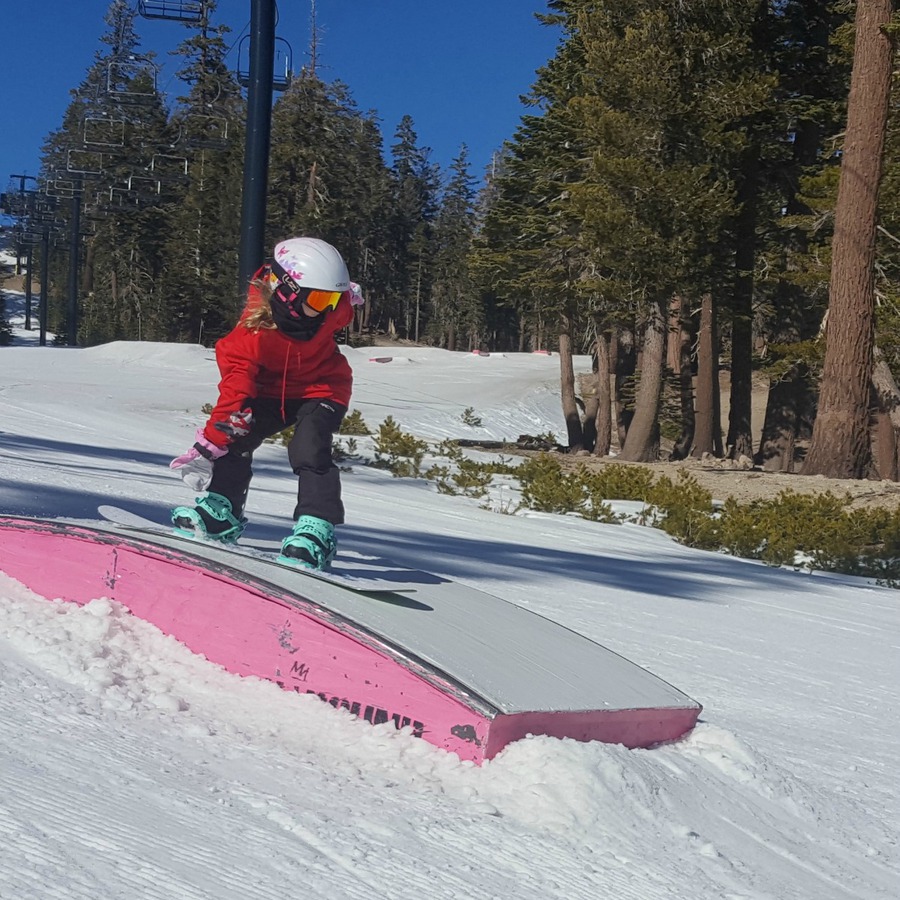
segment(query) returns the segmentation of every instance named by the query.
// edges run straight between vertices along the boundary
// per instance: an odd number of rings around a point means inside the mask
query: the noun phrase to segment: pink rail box
[[[138,535],[104,523],[80,524],[0,516],[0,570],[43,597],[81,603],[107,596],[230,672],[265,678],[293,691],[315,695],[374,724],[388,722],[476,764],[491,758],[509,743],[530,734],[646,747],[683,736],[695,723],[702,707],[667,683],[606,648],[533,613],[482,592],[424,574],[415,593],[360,594],[336,585],[315,580],[275,563],[202,544],[191,545],[162,533]],[[410,582],[410,570],[403,570],[403,583]]]

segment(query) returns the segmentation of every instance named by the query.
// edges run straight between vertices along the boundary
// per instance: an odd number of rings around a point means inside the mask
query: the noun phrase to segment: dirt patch
[[[676,478],[679,469],[684,469],[717,500],[733,498],[743,503],[771,499],[786,490],[804,494],[822,494],[829,492],[838,497],[851,496],[850,508],[885,507],[891,509],[900,508],[900,482],[839,479],[766,471],[752,466],[749,460],[738,462],[710,457],[700,459],[692,458],[676,462],[628,463],[651,469],[655,474]],[[754,445],[758,448],[765,416],[768,394],[768,380],[755,373],[752,386],[751,414]],[[598,458],[585,454],[574,455],[556,454],[567,468],[583,464],[591,467],[615,464],[616,458]],[[725,369],[720,376],[721,425],[725,431],[728,426],[730,387],[730,375]],[[580,376],[580,388],[590,390],[586,376]],[[671,451],[671,442],[663,442],[663,455]]]
[[[786,490],[804,494],[822,494],[829,492],[838,497],[851,496],[850,509],[882,507],[893,509],[900,508],[900,486],[897,482],[838,479],[794,474],[768,472],[758,469],[741,468],[727,460],[709,460],[689,459],[676,462],[634,463],[626,464],[650,468],[657,476],[664,475],[674,480],[680,468],[685,470],[718,501],[733,498],[743,503],[771,499]],[[567,467],[582,464],[592,467],[616,464],[615,458],[598,459],[590,456],[557,454]]]

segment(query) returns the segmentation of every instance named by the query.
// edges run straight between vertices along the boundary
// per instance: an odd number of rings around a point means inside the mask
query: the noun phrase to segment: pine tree
[[[431,266],[433,261],[433,225],[437,214],[440,176],[439,168],[429,161],[430,148],[420,147],[412,118],[405,115],[398,126],[391,152],[392,201],[386,228],[386,241],[389,258],[389,282],[384,311],[395,328],[399,327],[405,337],[415,338],[416,309],[421,309],[423,299],[429,295],[432,278]]]
[[[68,192],[79,196],[85,225],[90,232],[83,257],[83,275],[80,285],[82,307],[77,336],[82,343],[96,343],[117,338],[141,338],[159,334],[159,296],[157,280],[164,267],[163,238],[166,232],[167,212],[177,204],[182,190],[176,185],[163,186],[159,176],[158,161],[173,142],[166,111],[156,84],[156,67],[152,54],[142,56],[134,26],[135,10],[123,0],[113,0],[105,18],[108,30],[99,40],[110,49],[98,51],[84,81],[75,91],[60,128],[45,141],[41,170],[47,192],[53,195],[66,179],[72,184]],[[55,264],[51,269],[56,308],[51,307],[51,330],[59,330],[64,318],[61,286],[69,281]],[[61,204],[61,215],[68,217],[71,204]]]
[[[200,24],[174,53],[185,60],[177,76],[190,87],[171,118],[176,137],[172,150],[172,160],[184,160],[187,177],[186,189],[177,208],[171,215],[165,246],[167,265],[160,287],[165,304],[166,339],[211,342],[231,329],[244,303],[245,291],[238,283],[237,249],[239,245],[240,192],[233,189],[242,179],[245,107],[235,76],[226,63],[228,27],[210,24],[216,5],[208,1]]]
[[[340,249],[354,278],[362,283],[368,298],[382,297],[387,285],[384,223],[389,211],[389,178],[382,156],[381,137],[372,115],[360,113],[347,87],[339,82],[327,84],[309,71],[304,71],[278,100],[273,113],[273,138],[270,170],[268,238],[272,244],[288,236],[307,235],[327,240]]]
[[[474,228],[474,209],[475,197],[474,180],[468,170],[468,149],[464,145],[450,166],[450,179],[442,199],[434,230],[436,247],[433,268],[433,282],[430,297],[431,314],[429,332],[434,342],[451,350],[457,349],[457,342],[464,336],[468,338],[468,349],[474,349],[483,321],[468,268],[468,258],[471,251]],[[418,340],[419,316],[417,311],[414,334]]]
[[[755,78],[749,63],[747,27],[756,5],[742,1],[663,7],[650,2],[595,3],[562,0],[552,5],[566,13],[585,49],[584,93],[573,102],[581,117],[582,138],[592,149],[585,178],[571,192],[584,221],[584,236],[596,273],[593,288],[616,308],[635,308],[644,327],[643,365],[632,423],[622,452],[627,459],[654,459],[658,440],[658,416],[669,302],[676,292],[697,298],[712,290],[723,290],[728,281],[721,276],[732,268],[721,252],[728,247],[729,226],[736,210],[735,175],[747,141],[740,123],[763,107],[769,94],[765,78]]]
[[[580,241],[581,224],[569,201],[570,187],[580,178],[585,150],[570,109],[582,68],[581,47],[570,33],[561,45],[556,57],[540,70],[528,100],[540,113],[524,115],[495,182],[497,195],[487,209],[473,262],[481,283],[493,290],[499,300],[516,309],[520,323],[520,348],[560,349],[561,401],[566,422],[568,447],[578,451],[585,443],[574,387],[573,355],[584,294],[583,281],[590,265]],[[562,23],[563,18],[545,15],[544,22],[551,27]]]
[[[500,244],[498,233],[491,234],[488,223],[496,219],[494,211],[498,203],[502,202],[500,184],[507,171],[511,150],[508,144],[494,155],[484,177],[484,183],[477,197],[474,214],[475,222],[471,250],[467,264],[483,321],[483,342],[492,350],[517,350],[521,348],[522,332],[517,311],[514,306],[505,299],[502,279],[498,273],[497,259],[498,253],[492,248]]]

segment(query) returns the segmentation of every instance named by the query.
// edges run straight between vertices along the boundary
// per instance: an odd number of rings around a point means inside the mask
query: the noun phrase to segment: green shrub
[[[742,506],[730,499],[723,507],[718,524],[719,542],[721,547],[731,553],[746,558],[759,559],[771,565],[794,565],[799,553],[811,554],[819,547],[838,547],[848,538],[845,510],[848,501],[839,499],[829,492],[820,495],[800,494],[788,490],[780,493],[772,500],[758,500]]]
[[[336,462],[343,462],[357,455],[357,444],[355,439],[351,437],[347,439],[346,443],[340,440],[335,440],[332,444],[332,459]]]
[[[838,526],[832,528],[809,554],[814,567],[848,574],[873,577],[881,584],[893,587],[900,587],[900,510],[891,511],[879,508],[871,510],[856,510],[845,512]]]
[[[463,453],[457,442],[451,439],[445,439],[437,445],[435,452],[439,455],[456,462],[463,458]]]
[[[471,427],[480,427],[482,424],[482,419],[476,415],[474,409],[471,407],[467,407],[462,413],[460,418],[463,423]]]
[[[852,574],[863,574],[875,578],[879,584],[900,589],[900,510],[889,512],[885,510],[877,510],[880,515],[877,521],[870,521],[868,530],[864,534],[863,548],[856,563],[861,570]],[[837,571],[848,571],[843,568]]]
[[[346,415],[342,421],[340,428],[339,433],[343,435],[370,435],[371,431],[365,423],[359,410],[353,410]]]
[[[563,513],[574,511],[582,512],[583,504],[583,489],[578,477],[564,474],[559,461],[548,454],[541,453],[520,465],[517,474],[522,488],[523,502],[526,507],[544,512]]]
[[[381,425],[374,443],[376,455],[373,465],[390,470],[395,477],[421,477],[421,463],[428,446],[426,442],[402,431],[392,417],[388,416]]]
[[[481,498],[486,495],[488,487],[492,484],[492,474],[484,469],[482,465],[474,461],[464,458],[458,462],[458,470],[452,474],[450,480],[460,493],[466,496]]]
[[[660,477],[646,493],[645,502],[653,511],[653,518],[662,530],[689,546],[714,550],[718,546],[717,529],[714,514],[712,495],[682,468],[674,482],[666,476]]]
[[[653,485],[654,475],[649,469],[621,464],[609,464],[598,468],[590,469],[584,468],[581,477],[590,495],[601,500],[630,500],[645,501]]]
[[[514,475],[518,472],[519,466],[510,462],[506,457],[501,456],[496,460],[481,464],[485,470],[493,474]]]
[[[463,458],[458,463],[458,468],[454,470],[447,466],[432,466],[424,473],[424,477],[436,483],[439,492],[452,495],[460,495],[478,498],[484,497],[492,481],[492,475],[484,470],[479,464]]]

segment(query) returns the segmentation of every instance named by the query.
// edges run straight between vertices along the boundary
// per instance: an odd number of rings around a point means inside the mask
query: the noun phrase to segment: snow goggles
[[[300,287],[297,281],[282,267],[274,261],[270,264],[272,274],[273,298],[281,301],[295,308],[297,303],[304,303],[316,312],[321,313],[329,309],[335,309],[343,292]]]

